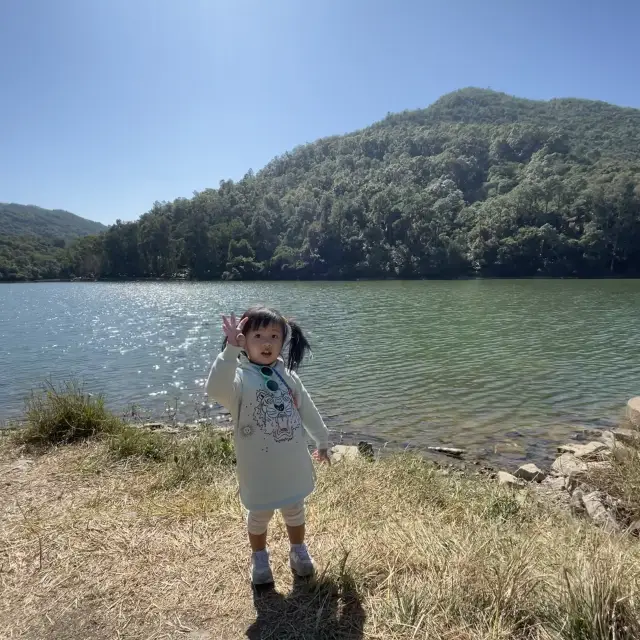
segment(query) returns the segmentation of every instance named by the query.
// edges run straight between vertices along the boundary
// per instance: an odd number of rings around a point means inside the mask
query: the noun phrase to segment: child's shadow
[[[343,574],[339,581],[323,576],[309,580],[295,579],[292,592],[286,597],[276,591],[273,587],[254,591],[254,603],[257,615],[256,621],[247,630],[246,635],[249,640],[309,640],[313,639],[350,640],[358,640],[363,638],[365,615],[361,602],[352,580]]]

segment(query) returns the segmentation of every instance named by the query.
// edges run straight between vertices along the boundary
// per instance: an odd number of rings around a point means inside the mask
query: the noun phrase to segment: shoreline
[[[441,276],[408,278],[402,277],[361,278],[357,277],[349,278],[312,277],[308,278],[289,278],[201,279],[176,277],[96,278],[64,278],[50,279],[8,280],[0,279],[0,284],[42,284],[65,283],[118,283],[141,282],[194,283],[249,283],[266,282],[270,283],[281,282],[287,283],[306,282],[339,283],[366,282],[448,282],[486,280],[511,281],[515,280],[524,281],[612,281],[640,280],[640,273],[625,275],[608,275],[604,274],[589,276],[559,276],[539,275],[529,276],[467,275],[451,277]]]

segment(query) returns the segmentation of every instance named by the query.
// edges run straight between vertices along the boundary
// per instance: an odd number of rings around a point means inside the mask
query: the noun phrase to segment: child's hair
[[[240,319],[249,318],[243,329],[243,334],[265,327],[271,324],[279,326],[282,331],[285,345],[288,338],[288,351],[286,361],[286,368],[291,371],[296,371],[302,363],[306,354],[311,352],[311,347],[306,337],[297,323],[291,320],[287,320],[278,310],[261,306],[249,308]],[[222,345],[222,349],[226,348],[227,340],[225,337]]]

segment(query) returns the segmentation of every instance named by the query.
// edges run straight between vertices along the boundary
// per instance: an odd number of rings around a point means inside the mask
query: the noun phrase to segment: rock
[[[600,492],[595,491],[582,496],[582,501],[588,515],[593,521],[596,524],[603,527],[606,531],[617,531],[620,527],[611,514],[607,510],[603,503],[603,498]]]
[[[535,481],[536,482],[541,482],[547,475],[535,465],[531,463],[521,466],[516,472],[514,477],[519,478],[529,482]]]
[[[557,447],[557,451],[559,454],[568,453],[572,454],[582,446],[581,444],[577,443],[567,443],[569,444],[562,445]]]
[[[572,513],[576,514],[580,514],[585,511],[585,507],[583,502],[583,498],[584,494],[580,489],[577,489],[572,493],[569,505]]]
[[[585,444],[576,444],[574,443],[558,447],[558,452],[563,453],[570,453],[580,460],[584,460],[599,459],[607,450],[607,445],[602,442],[594,442],[596,441]]]
[[[374,453],[374,449],[372,444],[368,442],[364,441],[360,441],[357,446],[359,453],[364,457],[369,459],[373,459],[375,454]]]
[[[343,460],[353,460],[359,458],[361,455],[358,446],[340,445],[336,445],[330,449],[331,458],[332,462],[339,462]]]
[[[525,485],[524,483],[513,475],[503,471],[499,471],[497,476],[499,485],[502,486],[507,486],[513,488],[519,488]]]
[[[615,460],[619,462],[624,463],[628,462],[633,459],[639,454],[637,450],[631,447],[626,446],[618,443],[613,450],[612,454]]]
[[[502,442],[494,445],[494,454],[513,454],[524,453],[524,449],[519,443],[513,442]]]
[[[166,426],[164,423],[158,422],[149,422],[151,423],[147,423],[143,424],[143,428],[149,429],[152,430],[162,429]]]
[[[615,448],[616,444],[615,436],[613,432],[608,430],[602,432],[600,436],[602,442],[606,445],[608,449],[612,450]]]
[[[547,477],[543,480],[541,484],[546,487],[554,491],[563,491],[567,488],[566,479],[563,475],[558,477]]]
[[[607,461],[600,461],[596,462],[586,462],[588,472],[593,472],[602,471],[610,468],[611,464]]]
[[[640,446],[640,431],[632,429],[619,428],[613,431],[616,441],[631,446]]]
[[[640,395],[629,400],[627,404],[627,415],[632,424],[640,428]]]
[[[428,450],[431,451],[444,454],[450,456],[458,458],[462,457],[465,453],[465,450],[456,448],[448,447],[441,447],[428,447]]]
[[[567,476],[583,474],[587,471],[587,464],[584,462],[578,459],[571,453],[563,453],[560,457],[555,460],[552,466],[552,472],[558,475]]]

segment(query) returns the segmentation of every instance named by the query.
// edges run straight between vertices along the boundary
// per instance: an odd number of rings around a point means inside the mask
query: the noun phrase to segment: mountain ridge
[[[65,210],[59,209],[47,209],[34,205],[26,205],[0,202],[0,231],[3,235],[12,236],[34,235],[40,237],[61,239],[68,241],[72,239],[105,231],[108,227],[100,223],[92,221]]]
[[[425,109],[392,114],[366,128],[300,145],[270,161],[256,173],[250,170],[240,181],[222,180],[217,187],[194,193],[194,197],[156,203],[135,222],[118,222],[101,235],[78,239],[55,259],[62,275],[100,278],[179,277],[198,279],[280,279],[451,278],[473,275],[517,277],[544,276],[571,277],[631,276],[640,274],[640,110],[573,98],[534,101],[484,89],[467,88],[443,96]],[[9,262],[5,269],[0,251],[0,278],[12,278],[40,271]]]

